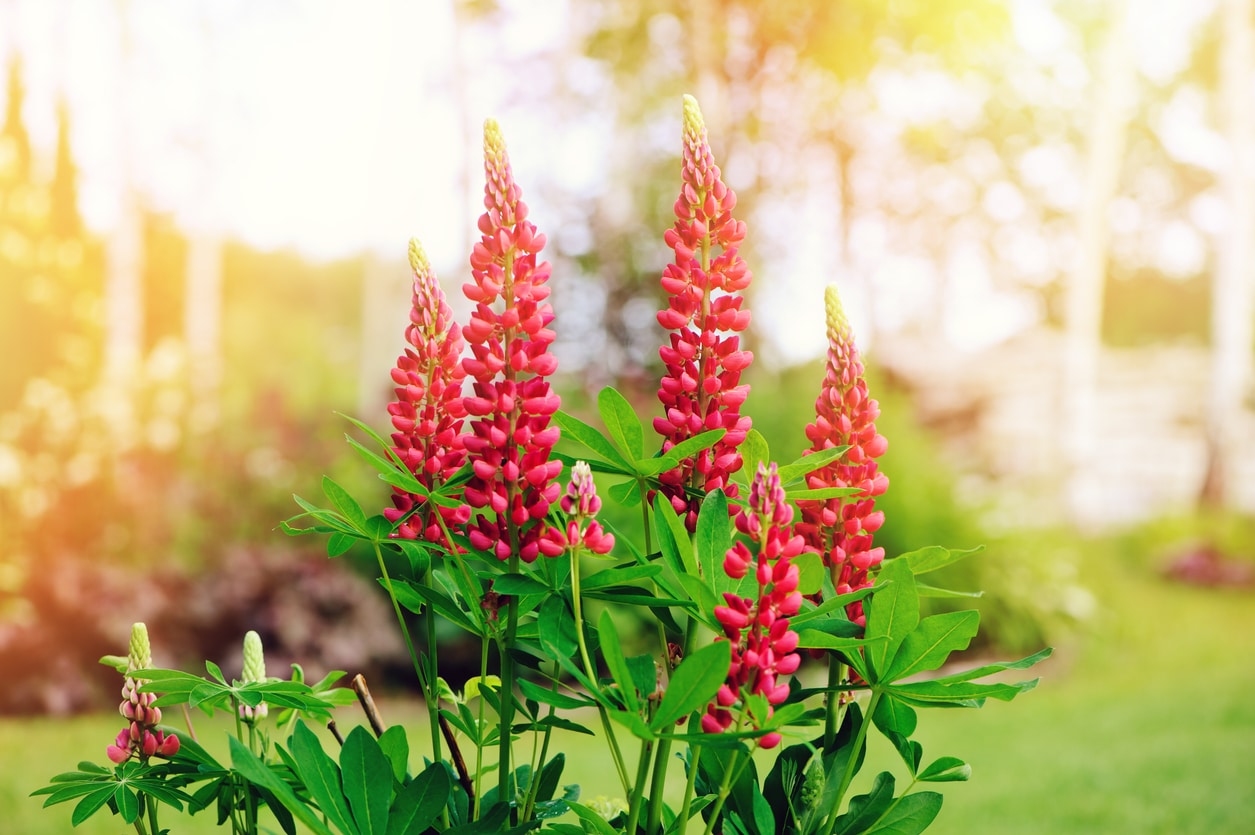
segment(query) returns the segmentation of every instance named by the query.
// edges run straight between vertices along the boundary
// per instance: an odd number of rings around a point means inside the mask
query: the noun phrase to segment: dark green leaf
[[[817,501],[856,495],[863,492],[861,488],[839,487],[825,487],[809,489],[798,488],[786,490],[786,498],[795,501]]]
[[[578,641],[574,619],[564,598],[554,595],[546,598],[540,609],[539,628],[540,645],[551,658],[573,657],[578,651]]]
[[[76,827],[96,812],[113,798],[115,790],[114,784],[109,784],[102,787],[93,787],[76,806],[72,814],[72,825]],[[52,802],[51,798],[44,806]]]
[[[616,830],[596,812],[590,808],[574,802],[570,802],[569,807],[586,826],[586,831],[590,831],[596,835],[616,835]]]
[[[946,756],[939,758],[919,773],[917,779],[922,782],[961,782],[969,780],[971,775],[971,767],[964,761],[955,757]]]
[[[662,700],[650,724],[651,728],[657,732],[665,731],[679,719],[709,703],[727,678],[730,662],[730,644],[726,641],[720,641],[702,648],[685,658],[673,672]]]
[[[603,610],[600,617],[598,631],[600,638],[602,654],[612,678],[622,691],[625,703],[629,710],[634,713],[640,709],[634,684],[619,639],[619,633],[608,610]]]
[[[543,704],[549,704],[560,709],[575,709],[594,705],[591,700],[579,698],[555,691],[551,689],[542,687],[528,680],[524,679],[517,682],[524,697]]]
[[[398,793],[390,811],[386,835],[417,835],[427,829],[435,820],[445,806],[453,785],[444,763],[434,763],[429,766]]]
[[[864,831],[869,835],[917,835],[928,827],[936,817],[942,805],[942,795],[934,792],[919,792],[899,798],[874,827]]]
[[[598,405],[601,418],[612,438],[628,460],[633,462],[644,457],[643,430],[635,411],[626,399],[612,387],[604,387],[598,395]]]
[[[834,832],[843,835],[865,832],[882,817],[893,801],[895,781],[891,773],[881,772],[876,776],[870,793],[851,798],[848,811],[837,819]]]
[[[386,729],[378,740],[379,747],[392,765],[393,775],[398,783],[403,783],[408,772],[409,746],[404,726],[396,725]]]
[[[653,578],[662,571],[662,566],[654,564],[646,565],[632,565],[618,566],[604,570],[582,579],[582,589],[588,590],[619,586],[626,586],[644,580]]]
[[[533,594],[551,594],[551,589],[531,577],[516,573],[507,573],[494,578],[493,590],[500,594],[513,595],[519,596]]]
[[[298,722],[291,739],[291,752],[298,766],[300,776],[311,797],[330,822],[346,835],[357,833],[345,800],[339,766],[324,751],[316,736],[303,722]]]
[[[366,519],[365,513],[359,505],[346,490],[329,477],[324,476],[322,482],[323,492],[340,514],[355,527],[364,531]]]
[[[360,835],[386,835],[388,814],[392,792],[392,768],[377,742],[363,726],[357,726],[346,737],[340,757],[344,793]]]
[[[916,711],[888,695],[878,700],[873,715],[873,723],[883,732],[895,732],[907,737],[911,736],[915,731],[917,723]]]
[[[974,610],[939,614],[924,618],[918,625],[903,641],[881,680],[893,681],[909,677],[918,673],[933,670],[941,666],[952,652],[965,650],[979,629],[979,613]]]
[[[118,813],[125,823],[134,824],[139,812],[139,801],[135,791],[125,784],[119,784],[115,790],[113,799],[118,809]]]
[[[234,768],[246,779],[267,789],[297,818],[317,835],[332,835],[331,830],[302,802],[297,798],[292,789],[263,763],[246,747],[233,736],[228,736],[228,743]],[[343,829],[344,835],[356,835],[356,829]]]

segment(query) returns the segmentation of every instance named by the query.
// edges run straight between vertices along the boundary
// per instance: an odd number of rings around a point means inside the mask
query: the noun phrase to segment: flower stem
[[[711,835],[714,825],[719,818],[734,781],[734,772],[739,771],[738,762],[741,752],[737,750],[732,753],[725,771],[714,803],[711,809],[711,814],[703,831],[703,835]]]
[[[690,759],[684,795],[680,812],[678,816],[679,824],[678,835],[686,835],[688,821],[691,816],[691,804],[695,790],[696,777],[701,755],[703,749],[700,744],[690,744]]]
[[[641,744],[641,753],[638,761],[636,782],[629,803],[629,815],[626,826],[625,833],[637,833],[637,822],[639,818],[645,786],[650,771],[650,767],[653,751],[653,742],[644,739]]]
[[[513,694],[515,674],[515,664],[510,652],[516,641],[518,622],[518,595],[509,595],[507,601],[507,623],[505,637],[499,642],[501,676],[499,740],[498,773],[498,799],[506,802],[510,801],[511,729],[514,709]],[[517,573],[519,569],[519,560],[516,529],[511,525],[512,548],[508,566],[509,573]]]
[[[438,666],[436,619],[434,609],[428,605],[426,626],[427,638],[427,662],[430,666],[424,687],[424,696],[428,712],[434,763],[443,760],[439,729]],[[424,575],[424,583],[429,587],[433,586],[434,568],[429,566],[428,570]]]
[[[826,700],[826,711],[824,737],[824,751],[831,750],[844,717],[844,705],[842,701],[840,688],[846,674],[846,665],[837,659],[836,653],[828,653],[828,674]]]
[[[872,722],[872,715],[880,697],[880,691],[874,688],[853,743],[853,747],[847,760],[846,767],[827,821],[822,830],[823,835],[831,835],[840,811],[844,795],[848,789],[858,765],[859,753],[865,743],[868,729]]]

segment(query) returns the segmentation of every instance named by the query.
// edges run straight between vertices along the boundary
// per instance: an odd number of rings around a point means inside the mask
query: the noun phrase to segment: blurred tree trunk
[[[1062,443],[1066,473],[1067,505],[1078,522],[1095,522],[1100,518],[1102,489],[1090,465],[1096,454],[1097,388],[1102,339],[1101,328],[1103,300],[1109,253],[1108,209],[1117,192],[1123,161],[1129,117],[1134,100],[1135,73],[1130,47],[1127,2],[1116,2],[1112,7],[1109,28],[1100,58],[1084,176],[1082,201],[1078,217],[1078,248],[1073,273],[1065,289],[1063,370],[1060,395],[1059,434]]]
[[[1255,64],[1252,15],[1255,5],[1251,0],[1224,0],[1220,9],[1222,37],[1220,64],[1219,108],[1230,150],[1229,165],[1222,182],[1230,207],[1230,225],[1223,241],[1213,287],[1212,310],[1212,368],[1206,429],[1207,465],[1199,502],[1208,507],[1223,507],[1230,497],[1230,465],[1243,417],[1245,395],[1251,382],[1253,328],[1252,315],[1255,310],[1255,132],[1255,105],[1252,101],[1252,69]]]

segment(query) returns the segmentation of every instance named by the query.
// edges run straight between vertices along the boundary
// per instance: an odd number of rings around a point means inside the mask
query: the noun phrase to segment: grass
[[[973,766],[972,782],[940,785],[947,801],[931,833],[946,835],[992,833],[1135,833],[1139,835],[1248,832],[1255,828],[1255,665],[1249,637],[1255,633],[1255,606],[1249,593],[1198,589],[1168,584],[1135,565],[1117,558],[1092,565],[1095,588],[1103,588],[1103,616],[1090,635],[1074,648],[1064,648],[1043,668],[1041,686],[1010,704],[991,703],[979,711],[921,711],[919,735],[927,762],[940,755],[961,756]],[[72,768],[79,759],[103,760],[103,749],[119,727],[116,714],[63,720],[29,719],[0,721],[0,818],[6,832],[40,835],[69,832],[70,804],[45,811],[27,794],[55,773]],[[620,795],[611,770],[602,767],[604,749],[596,739],[576,735],[562,744],[569,757],[564,782],[580,781],[584,798]],[[886,767],[904,781],[902,765],[877,736],[854,791],[865,790],[876,771]],[[384,705],[385,719],[410,725],[416,764],[428,735],[416,726],[420,711],[408,705]],[[193,818],[162,817],[175,835],[220,832],[206,813]],[[117,818],[98,817],[74,830],[85,835],[114,835],[127,830]],[[221,736],[227,724],[197,723],[202,741]],[[683,790],[679,776],[668,787],[669,794]],[[634,760],[634,745],[624,753]]]

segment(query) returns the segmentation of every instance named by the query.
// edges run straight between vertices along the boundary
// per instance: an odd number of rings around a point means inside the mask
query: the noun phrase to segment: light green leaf
[[[433,763],[398,792],[389,814],[386,835],[418,835],[424,831],[436,820],[446,803],[452,787],[447,768],[444,763]]]
[[[721,490],[713,490],[705,498],[700,507],[694,541],[697,553],[697,562],[702,577],[708,585],[713,585],[714,581],[721,573],[722,562],[732,543],[732,522],[728,512],[727,495]]]
[[[969,780],[971,775],[971,766],[957,757],[944,756],[935,761],[918,774],[917,779],[922,782],[961,782]]]
[[[758,430],[750,428],[738,450],[741,454],[744,465],[737,474],[745,484],[749,484],[756,475],[759,464],[770,461],[770,452],[766,439]]]
[[[333,759],[325,753],[317,738],[304,722],[298,721],[291,739],[290,747],[293,758],[297,764],[300,777],[311,797],[328,820],[344,835],[355,835],[358,831],[352,820],[344,795],[340,769]]]
[[[347,491],[328,476],[323,476],[322,487],[324,493],[343,517],[358,530],[365,531],[366,515],[360,506]]]
[[[942,805],[942,795],[935,792],[919,792],[899,798],[887,812],[872,828],[864,831],[869,835],[917,835],[925,830],[936,817]]]
[[[904,560],[896,559],[884,562],[871,598],[863,604],[867,610],[866,636],[869,641],[867,660],[869,671],[874,678],[870,683],[878,683],[904,638],[915,629],[919,619],[918,597],[909,565]],[[873,639],[884,639],[872,644]]]
[[[941,684],[949,684],[976,680],[1000,671],[1026,669],[1047,658],[1052,654],[1054,649],[1047,647],[1031,655],[1013,662],[999,662],[971,669],[967,671],[946,676],[935,679],[932,683]]]
[[[786,485],[837,460],[848,451],[850,446],[834,447],[805,454],[796,460],[786,465],[779,467],[778,472],[782,485]],[[855,492],[859,492],[856,487]]]
[[[956,563],[984,550],[984,546],[964,550],[950,549],[939,546],[928,546],[902,555],[897,559],[905,560],[914,575],[925,574]]]
[[[397,782],[403,782],[408,772],[409,748],[408,741],[404,727],[400,725],[388,727],[378,739],[379,747],[392,765],[393,775]]]
[[[270,791],[282,805],[317,835],[333,835],[331,831],[316,814],[297,798],[292,789],[263,763],[242,743],[233,736],[228,736],[228,744],[234,769],[246,779]],[[340,830],[346,835],[357,835],[356,830],[351,828]]]
[[[807,551],[800,554],[793,559],[793,563],[799,570],[798,591],[805,596],[816,594],[821,590],[826,569],[821,556],[813,552]]]
[[[644,457],[643,430],[638,418],[629,402],[613,387],[604,387],[598,395],[599,413],[611,436],[627,459],[633,462]]]
[[[662,700],[650,724],[652,731],[664,732],[679,719],[709,703],[727,678],[729,670],[731,646],[727,641],[719,641],[700,649],[685,658],[673,672]]]
[[[569,414],[559,410],[553,414],[554,421],[558,424],[564,437],[576,441],[602,457],[604,461],[612,465],[611,470],[626,473],[634,471],[631,463],[595,428]]]
[[[925,618],[903,641],[887,670],[882,676],[882,680],[891,681],[907,678],[918,673],[935,669],[943,664],[951,652],[965,650],[979,629],[979,613],[974,610],[938,614]]]
[[[621,689],[627,709],[635,714],[639,709],[639,703],[630,671],[620,643],[618,631],[608,610],[603,610],[600,617],[598,629],[602,654],[612,678]]]
[[[392,767],[376,741],[363,726],[357,726],[347,736],[340,756],[344,793],[360,835],[387,835],[388,813],[392,798]]]

